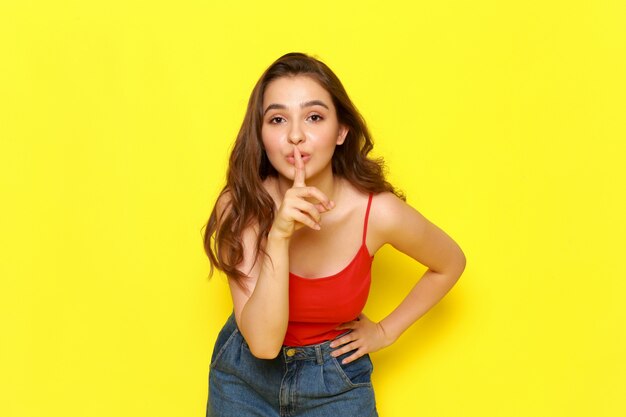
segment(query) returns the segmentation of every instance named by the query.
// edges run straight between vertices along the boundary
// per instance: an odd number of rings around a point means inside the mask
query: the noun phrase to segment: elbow
[[[459,278],[460,278],[464,271],[466,266],[467,261],[465,255],[459,247],[459,254],[458,259],[456,263],[456,273],[455,273],[457,282]]]
[[[446,251],[445,260],[442,260],[442,264],[437,269],[431,268],[430,269],[436,272],[447,277],[456,282],[461,276],[466,268],[467,260],[463,251],[459,245],[452,241],[453,245]]]
[[[278,352],[272,353],[271,352],[269,353],[264,352],[257,354],[253,353],[253,354],[256,358],[266,360],[270,360],[274,359],[278,356]]]
[[[467,260],[465,255],[461,249],[460,251],[458,265],[459,263],[459,271],[461,275],[463,271],[464,271],[467,263]]]
[[[447,266],[441,273],[446,276],[451,280],[453,284],[459,280],[463,273],[465,269],[467,261],[465,255],[459,247],[457,253]]]
[[[282,345],[278,346],[279,347],[274,346],[270,346],[248,345],[246,344],[253,356],[259,359],[265,359],[269,360],[274,359],[278,356],[281,350]]]
[[[285,329],[281,331],[266,328],[262,329],[254,325],[249,331],[245,326],[239,327],[241,335],[243,338],[243,348],[247,350],[255,357],[259,359],[275,359],[281,352],[286,332],[286,322],[285,325]]]

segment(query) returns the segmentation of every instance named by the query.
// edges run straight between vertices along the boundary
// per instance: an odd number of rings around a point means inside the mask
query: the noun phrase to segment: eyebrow
[[[312,100],[300,104],[300,108],[311,107],[317,105],[319,105],[329,110],[329,108],[323,101],[319,100]],[[268,106],[265,110],[263,114],[264,116],[269,110],[276,109],[287,109],[287,106],[280,104],[273,103]]]

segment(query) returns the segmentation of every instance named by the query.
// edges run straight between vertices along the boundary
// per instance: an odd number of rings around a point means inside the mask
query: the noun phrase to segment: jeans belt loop
[[[316,354],[317,364],[320,365],[324,363],[322,352],[322,349],[320,345],[316,345],[315,348]]]

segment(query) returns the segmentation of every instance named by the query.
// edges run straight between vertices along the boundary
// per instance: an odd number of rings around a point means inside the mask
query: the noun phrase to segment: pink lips
[[[305,153],[301,153],[301,156],[304,163],[308,162],[309,161],[311,157],[310,155]],[[293,153],[289,155],[286,158],[289,163],[293,165],[295,164],[295,159]]]

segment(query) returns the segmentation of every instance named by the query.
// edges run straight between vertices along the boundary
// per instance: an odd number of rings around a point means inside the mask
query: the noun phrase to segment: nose
[[[289,138],[289,142],[292,144],[296,145],[303,141],[304,140],[302,136],[298,135],[299,136],[291,136],[290,134]]]
[[[289,132],[288,140],[290,144],[292,144],[296,145],[300,143],[305,140],[305,136],[303,131],[302,131],[297,123],[295,123],[292,127]]]

